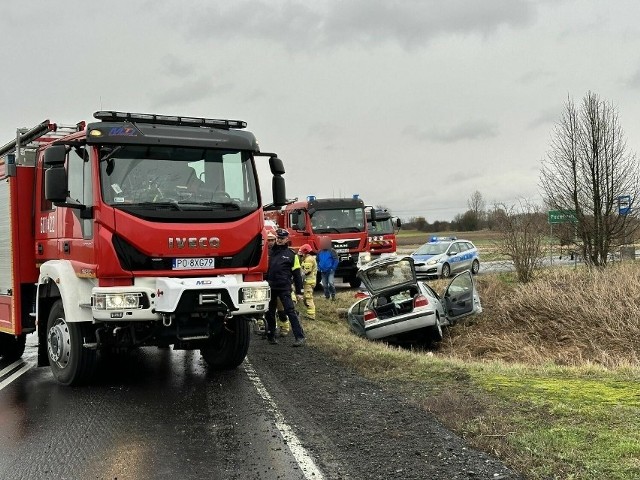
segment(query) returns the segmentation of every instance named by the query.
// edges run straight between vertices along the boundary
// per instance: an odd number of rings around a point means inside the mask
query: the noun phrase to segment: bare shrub
[[[508,207],[502,204],[494,209],[505,212],[500,217],[497,224],[497,230],[501,233],[497,245],[501,252],[512,260],[519,281],[525,283],[532,280],[536,269],[541,265],[543,253],[543,240],[546,230],[546,224],[544,216],[538,207],[522,200],[518,205]]]
[[[449,341],[443,343],[444,353],[463,359],[496,359],[533,364],[554,363],[560,365],[574,365],[597,364],[607,367],[640,365],[640,266],[633,264],[617,264],[606,270],[596,269],[556,269],[547,271],[533,282],[508,287],[491,275],[480,279],[479,288],[485,311],[473,326],[460,325],[452,329]]]

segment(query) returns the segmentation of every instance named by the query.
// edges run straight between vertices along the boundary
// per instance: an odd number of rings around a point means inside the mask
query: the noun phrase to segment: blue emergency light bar
[[[216,119],[193,117],[170,116],[164,115],[134,113],[113,111],[99,111],[94,113],[94,118],[106,122],[117,122],[126,121],[140,123],[159,124],[181,126],[208,127],[226,129],[234,128],[239,129],[246,128],[247,122],[236,120]]]
[[[444,237],[432,236],[430,239],[430,243],[434,243],[442,241],[452,241],[457,240],[457,237],[454,236],[450,237]]]

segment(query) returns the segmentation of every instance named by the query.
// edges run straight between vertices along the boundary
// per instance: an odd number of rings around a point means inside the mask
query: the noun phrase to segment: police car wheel
[[[478,274],[480,266],[478,260],[474,260],[472,263],[471,272],[473,275]]]
[[[441,276],[443,278],[449,278],[451,274],[451,270],[449,264],[445,263],[442,267]]]

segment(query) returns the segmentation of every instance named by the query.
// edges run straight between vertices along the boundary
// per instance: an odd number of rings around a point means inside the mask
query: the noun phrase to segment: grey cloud
[[[557,109],[549,109],[544,111],[540,113],[526,125],[530,128],[534,128],[555,123],[559,119],[560,115],[560,111],[556,108]]]
[[[151,100],[153,108],[161,108],[169,106],[190,104],[208,98],[213,94],[226,92],[232,88],[230,84],[216,84],[210,77],[199,77],[192,80],[177,84],[153,95]]]
[[[552,72],[545,70],[534,70],[526,72],[517,79],[518,83],[522,84],[527,85],[533,84],[539,81],[550,79],[553,75]]]
[[[409,126],[404,129],[403,133],[408,136],[417,140],[424,141],[434,141],[440,143],[453,143],[464,140],[475,140],[494,137],[498,135],[498,129],[496,125],[485,121],[479,120],[477,121],[469,121],[445,128],[437,127],[426,130],[422,130],[415,126]]]
[[[490,34],[503,25],[518,27],[531,24],[536,16],[531,2],[524,0],[484,0],[480,2],[469,2],[461,0],[353,0],[348,2],[336,0],[307,4],[296,1],[272,2],[258,2],[247,0],[237,0],[232,2],[218,3],[201,3],[199,8],[190,9],[198,15],[185,14],[183,21],[189,35],[218,39],[249,38],[274,41],[285,45],[290,49],[351,44],[396,43],[408,49],[423,45],[438,36],[448,34]]]
[[[637,71],[627,80],[626,85],[632,89],[636,89],[640,88],[640,69]]]
[[[180,57],[173,55],[166,55],[163,60],[161,69],[163,74],[179,77],[186,77],[195,73],[197,66],[194,62],[190,62]]]

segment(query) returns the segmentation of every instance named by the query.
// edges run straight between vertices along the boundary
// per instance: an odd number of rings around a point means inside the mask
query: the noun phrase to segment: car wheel
[[[13,361],[19,359],[23,355],[25,348],[26,334],[22,334],[18,336],[2,333],[0,333],[0,354],[6,361]]]
[[[47,324],[47,346],[49,362],[53,375],[59,383],[65,386],[88,382],[92,376],[96,366],[97,351],[83,347],[83,337],[89,336],[89,332],[82,323],[67,323],[62,301],[58,299],[51,308]]]
[[[436,312],[436,321],[435,325],[431,326],[430,329],[429,333],[430,339],[432,342],[437,342],[441,341],[443,337],[443,333],[439,315]]]
[[[250,332],[249,319],[241,316],[238,316],[226,327],[203,348],[200,351],[205,361],[210,367],[220,370],[229,370],[234,369],[240,365],[244,360],[248,351],[250,340]]]
[[[480,266],[479,261],[477,260],[475,260],[472,262],[471,273],[475,275],[478,274]]]
[[[441,276],[443,278],[449,278],[451,274],[451,269],[449,264],[448,263],[446,263],[442,265]]]

